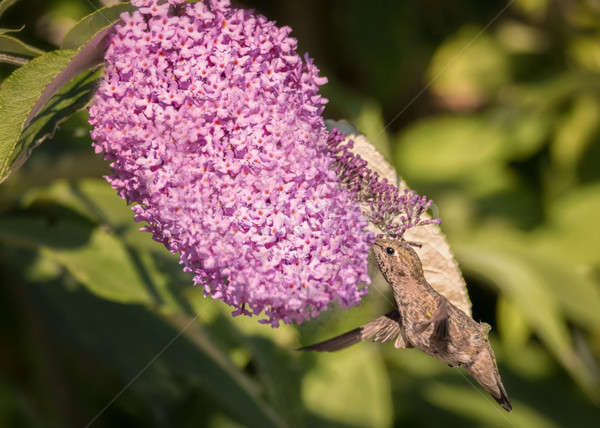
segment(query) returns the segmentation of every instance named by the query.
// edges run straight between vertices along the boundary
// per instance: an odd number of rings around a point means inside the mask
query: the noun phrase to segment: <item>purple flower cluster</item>
[[[89,111],[95,150],[111,162],[113,174],[107,179],[122,197],[133,203],[136,221],[145,221],[154,238],[179,256],[185,270],[194,273],[194,283],[204,286],[205,293],[237,308],[234,313],[261,314],[275,327],[280,322],[302,321],[316,316],[334,301],[345,307],[358,304],[368,289],[359,287],[359,282],[368,283],[367,258],[373,235],[366,230],[367,223],[349,190],[341,187],[333,166],[335,161],[328,153],[328,134],[321,116],[326,100],[318,94],[318,87],[326,82],[308,57],[303,61],[296,52],[297,41],[289,36],[290,30],[244,10],[233,9],[226,0],[190,3],[174,0],[161,4],[155,0],[134,0],[136,12],[123,14],[107,50],[105,75]]]
[[[410,190],[406,189],[401,193],[397,187],[384,179],[380,179],[379,175],[367,167],[367,162],[351,151],[354,143],[351,139],[344,144],[346,138],[344,134],[335,128],[329,135],[328,142],[330,155],[336,160],[334,167],[343,186],[353,194],[356,201],[364,207],[364,213],[370,222],[377,227],[385,236],[402,237],[405,231],[410,228],[430,224],[440,224],[440,219],[424,219],[420,216],[428,210],[433,201]]]

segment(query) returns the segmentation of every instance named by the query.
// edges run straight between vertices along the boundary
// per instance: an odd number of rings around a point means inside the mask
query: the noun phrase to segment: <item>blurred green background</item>
[[[435,199],[444,230],[464,272],[473,305],[474,318],[493,325],[491,338],[514,410],[509,415],[460,372],[412,350],[395,350],[391,344],[361,344],[336,354],[300,354],[292,349],[346,331],[389,309],[389,300],[373,290],[360,307],[344,312],[334,309],[301,327],[287,326],[274,330],[251,319],[232,318],[226,305],[205,299],[171,255],[134,224],[130,211],[101,178],[108,166],[91,149],[85,110],[71,116],[0,189],[0,426],[31,427],[131,426],[168,427],[299,426],[380,427],[396,426],[593,427],[600,421],[600,226],[600,1],[517,0],[513,1],[449,0],[363,1],[267,0],[239,2],[293,28],[302,51],[309,51],[330,81],[323,91],[330,100],[325,117],[348,119],[381,150],[411,187]],[[26,28],[17,36],[43,50],[55,49],[66,32],[79,19],[103,5],[97,0],[23,0],[1,16],[0,27]],[[15,67],[0,65],[0,77],[5,78]]]

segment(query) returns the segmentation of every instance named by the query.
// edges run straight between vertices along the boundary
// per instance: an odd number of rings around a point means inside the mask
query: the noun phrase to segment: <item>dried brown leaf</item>
[[[421,248],[415,248],[422,262],[425,276],[430,285],[447,298],[451,302],[466,313],[471,316],[471,304],[464,279],[448,244],[445,236],[438,225],[433,224],[411,228],[403,236],[407,240],[420,244]],[[395,170],[363,135],[351,135],[347,138],[354,140],[354,146],[352,150],[368,162],[369,167],[391,183],[397,183],[400,190],[407,188],[407,184],[399,178]],[[422,217],[429,217],[425,213]]]

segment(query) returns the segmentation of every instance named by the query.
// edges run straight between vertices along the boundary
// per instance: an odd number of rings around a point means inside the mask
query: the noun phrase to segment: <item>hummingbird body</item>
[[[376,240],[374,251],[380,270],[392,289],[398,309],[387,314],[363,326],[330,340],[306,347],[301,350],[334,351],[369,338],[380,343],[395,339],[395,346],[401,348],[413,347],[453,367],[462,367],[489,392],[500,405],[509,412],[512,408],[500,377],[494,354],[488,339],[490,328],[488,324],[477,322],[455,306],[429,285],[424,276],[421,263],[416,253],[406,241],[396,239],[385,238]]]

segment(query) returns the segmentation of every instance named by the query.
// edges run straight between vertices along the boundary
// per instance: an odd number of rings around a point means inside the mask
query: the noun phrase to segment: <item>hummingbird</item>
[[[374,255],[380,270],[392,289],[397,308],[364,325],[331,339],[298,349],[304,351],[317,351],[334,352],[368,339],[377,342],[387,342],[393,340],[396,348],[415,348],[453,367],[463,367],[506,411],[511,411],[512,407],[501,379],[493,350],[489,342],[488,335],[491,328],[489,324],[477,322],[439,293],[427,282],[424,276],[421,262],[417,254],[408,242],[402,239],[385,237],[376,239],[373,248]]]

